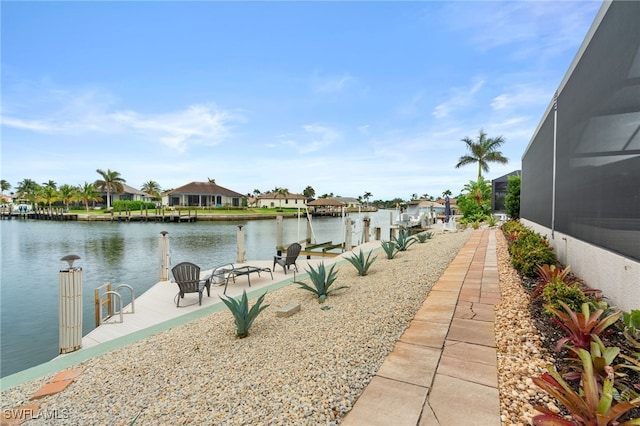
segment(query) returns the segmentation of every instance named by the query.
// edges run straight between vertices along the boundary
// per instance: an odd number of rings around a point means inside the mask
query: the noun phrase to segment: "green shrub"
[[[237,337],[242,338],[246,337],[249,333],[249,329],[259,313],[271,305],[260,306],[262,303],[266,295],[266,293],[259,297],[251,309],[249,309],[246,291],[243,291],[243,295],[239,301],[235,299],[227,297],[226,298],[220,297],[221,299],[230,310],[234,317],[235,321]]]
[[[505,197],[505,207],[507,215],[512,218],[515,219],[519,218],[520,210],[520,200],[521,176],[509,176],[507,186],[507,194]]]
[[[422,232],[415,235],[416,238],[419,243],[423,243],[432,238],[433,234],[433,232],[432,232],[426,231],[428,232]]]
[[[115,200],[112,205],[114,212],[125,211],[140,211],[146,209],[156,209],[156,204],[152,202],[137,201],[129,200]]]
[[[523,275],[531,277],[535,276],[536,272],[536,266],[548,264],[556,264],[557,260],[552,248],[548,244],[547,240],[536,233],[525,228],[517,236],[512,242],[509,251],[514,268]]]
[[[557,310],[561,310],[562,308],[561,302],[565,303],[573,312],[581,312],[583,303],[587,303],[589,300],[588,298],[577,285],[568,285],[559,278],[555,276],[545,287],[542,294],[545,303],[545,307],[544,311],[547,315],[551,316],[553,312],[546,308],[549,306]]]
[[[361,249],[358,255],[354,254],[350,257],[346,259],[348,261],[356,268],[360,276],[366,276],[368,270],[374,261],[376,260],[377,256],[370,260],[371,254],[372,256],[372,251],[370,251],[365,260],[365,258],[363,253]]]

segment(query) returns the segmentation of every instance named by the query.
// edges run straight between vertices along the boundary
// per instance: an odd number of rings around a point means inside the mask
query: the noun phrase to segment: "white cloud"
[[[159,142],[182,153],[194,144],[211,145],[218,144],[229,135],[232,124],[244,120],[241,116],[231,111],[220,110],[213,104],[192,105],[180,110],[170,112],[147,114],[131,110],[117,110],[113,98],[103,92],[92,90],[76,93],[55,89],[45,94],[46,100],[45,108],[21,112],[14,109],[10,114],[2,113],[1,126],[46,134],[72,134],[76,135],[101,133],[108,134],[133,132],[145,139]]]
[[[505,110],[509,111],[518,108],[526,107],[524,108],[533,107],[538,108],[548,103],[551,96],[548,89],[544,88],[536,87],[529,85],[518,85],[508,88],[502,93],[493,98],[491,105],[494,110]]]
[[[451,89],[452,94],[449,99],[435,107],[432,113],[436,118],[441,119],[449,117],[453,112],[471,105],[474,96],[482,87],[485,83],[483,79],[476,78],[476,80],[471,87],[460,87]]]
[[[312,81],[312,87],[314,92],[321,93],[339,93],[346,89],[346,88],[353,79],[348,73],[344,73],[341,75],[324,76],[316,71],[313,76]]]

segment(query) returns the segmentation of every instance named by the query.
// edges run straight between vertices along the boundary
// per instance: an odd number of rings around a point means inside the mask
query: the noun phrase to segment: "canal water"
[[[237,225],[244,225],[246,260],[268,260],[275,254],[276,236],[276,219],[264,220],[182,223],[59,222],[28,220],[0,220],[0,377],[9,375],[50,360],[58,355],[58,314],[59,270],[67,268],[67,263],[60,260],[66,254],[75,254],[81,257],[73,265],[83,268],[83,336],[95,327],[93,296],[95,288],[106,283],[131,285],[137,297],[158,282],[159,260],[159,242],[161,230],[169,232],[171,265],[187,260],[199,265],[205,270],[219,264],[237,261]],[[325,217],[312,219],[316,242],[344,242],[344,222],[342,218]],[[371,219],[371,230],[381,226],[383,238],[388,238],[391,212],[386,209],[375,213],[351,214],[350,218],[355,221],[352,243],[356,245],[363,240],[361,219],[368,215]],[[306,238],[306,218],[284,218],[283,239],[285,244]],[[124,297],[123,303],[130,302]]]

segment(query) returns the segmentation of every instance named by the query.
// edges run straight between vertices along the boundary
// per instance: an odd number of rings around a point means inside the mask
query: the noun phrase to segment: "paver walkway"
[[[500,426],[500,415],[494,325],[494,306],[499,303],[500,294],[494,230],[479,230],[474,232],[433,288],[411,323],[353,408],[340,424],[350,426],[405,426],[456,426],[463,425]]]

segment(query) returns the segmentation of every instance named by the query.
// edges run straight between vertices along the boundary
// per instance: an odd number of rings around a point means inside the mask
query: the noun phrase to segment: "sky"
[[[477,178],[477,165],[454,168],[460,157],[467,153],[463,138],[476,140],[481,129],[490,137],[502,136],[506,141],[499,150],[509,159],[508,165],[492,164],[485,178],[494,179],[521,168],[521,157],[600,8],[601,1],[423,1],[371,2],[311,1],[83,2],[1,1],[0,6],[1,32],[1,177],[14,187],[25,179],[77,186],[100,178],[96,169],[118,171],[130,186],[137,188],[153,180],[164,190],[212,178],[219,185],[243,194],[285,188],[296,194],[311,186],[318,196],[329,193],[350,198],[372,193],[371,200],[410,199],[413,194],[439,196],[447,189],[458,195],[466,183]]]

